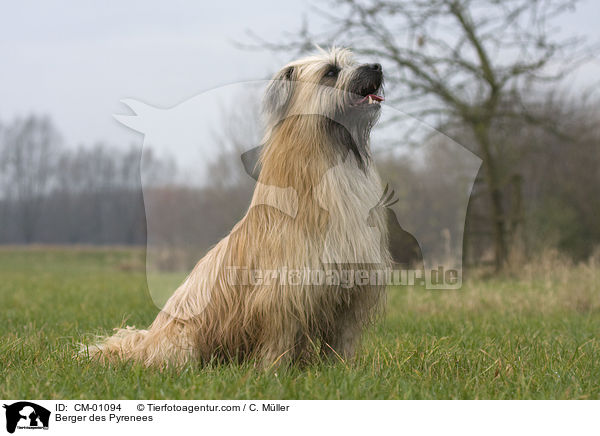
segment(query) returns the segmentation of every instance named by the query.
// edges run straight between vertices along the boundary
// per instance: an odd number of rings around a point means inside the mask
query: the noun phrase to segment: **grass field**
[[[201,368],[190,366],[180,371],[147,369],[126,363],[107,367],[73,357],[79,345],[93,334],[104,334],[125,322],[146,327],[158,313],[147,292],[143,270],[143,251],[126,249],[2,248],[0,257],[0,399],[55,399],[130,399],[141,398],[164,399],[438,399],[549,399],[600,398],[600,262],[591,262],[574,267],[565,266],[558,257],[547,256],[532,267],[519,267],[516,274],[487,280],[471,277],[459,291],[427,291],[420,289],[390,289],[385,318],[366,333],[357,360],[351,363],[321,363],[301,369],[292,368],[276,371],[260,371],[249,365],[226,365]]]

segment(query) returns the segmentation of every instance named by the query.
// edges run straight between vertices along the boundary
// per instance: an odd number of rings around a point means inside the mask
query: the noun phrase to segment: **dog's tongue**
[[[369,98],[370,98],[375,101],[382,102],[380,101],[384,101],[384,98],[380,96],[372,94],[368,94],[368,95],[361,99],[358,103],[360,104],[365,102],[369,100]]]

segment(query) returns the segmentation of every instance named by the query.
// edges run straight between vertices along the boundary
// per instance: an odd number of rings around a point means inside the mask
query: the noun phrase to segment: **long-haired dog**
[[[374,281],[371,272],[386,270],[389,264],[385,210],[371,207],[379,202],[383,191],[380,179],[372,163],[369,140],[370,131],[379,116],[383,76],[380,64],[357,64],[347,49],[333,49],[289,64],[276,74],[267,89],[264,102],[266,129],[260,159],[261,171],[248,212],[232,231],[200,260],[184,282],[173,294],[148,330],[122,329],[89,349],[90,355],[103,359],[135,360],[147,365],[180,365],[190,361],[232,361],[252,360],[263,366],[293,362],[306,362],[318,355],[338,356],[343,359],[352,357],[362,330],[382,305],[385,286],[379,273]],[[316,272],[319,280],[297,279],[298,271]],[[346,283],[335,279],[356,271],[356,280]],[[279,271],[276,280],[266,280],[268,271]],[[240,272],[254,273],[252,281],[240,276]]]

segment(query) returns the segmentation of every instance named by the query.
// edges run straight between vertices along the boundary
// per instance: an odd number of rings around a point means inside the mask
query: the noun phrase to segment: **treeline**
[[[0,244],[109,244],[142,245],[147,243],[147,225],[144,195],[154,224],[152,241],[159,241],[177,249],[193,245],[199,255],[220,239],[241,217],[248,204],[252,189],[246,180],[242,183],[238,175],[231,174],[231,159],[239,160],[239,153],[220,157],[211,167],[215,175],[207,187],[189,186],[178,178],[178,168],[172,158],[156,156],[148,147],[143,152],[139,144],[125,148],[99,144],[74,148],[67,146],[49,118],[31,115],[0,126]],[[141,168],[148,181],[142,191]],[[173,259],[166,259],[164,264],[169,264]]]
[[[92,147],[67,148],[49,118],[30,116],[1,127],[0,133],[0,243],[7,244],[39,243],[60,244],[145,244],[145,219],[140,180],[140,151],[138,147],[122,150],[99,144]]]

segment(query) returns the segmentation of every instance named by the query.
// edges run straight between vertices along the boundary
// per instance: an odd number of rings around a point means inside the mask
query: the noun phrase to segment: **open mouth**
[[[384,97],[374,94],[367,94],[369,95],[365,96],[354,104],[356,106],[366,104],[368,105],[373,104],[378,104],[382,101],[384,101]]]
[[[379,106],[380,102],[384,101],[384,97],[377,95],[378,89],[370,89],[360,93],[357,97],[351,104],[354,107],[374,105]]]

